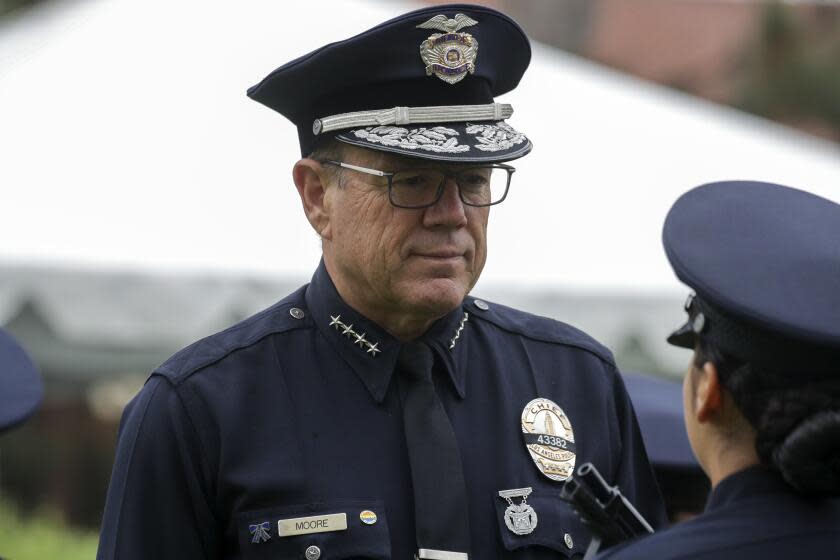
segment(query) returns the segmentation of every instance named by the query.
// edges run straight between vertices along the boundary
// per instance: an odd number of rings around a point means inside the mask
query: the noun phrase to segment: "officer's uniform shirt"
[[[314,545],[321,559],[353,558],[408,559],[416,552],[412,490],[395,365],[401,343],[342,302],[322,262],[311,283],[266,310],[229,329],[186,348],[157,369],[124,414],[102,529],[99,558],[139,559],[194,558],[300,558]],[[531,460],[523,440],[521,418],[525,404],[540,396],[561,406],[572,424],[578,464],[590,460],[656,526],[663,518],[661,500],[646,456],[632,408],[609,352],[583,333],[564,324],[468,297],[461,306],[440,320],[421,338],[434,350],[434,382],[458,439],[467,487],[473,559],[554,559],[583,554],[591,536],[568,506],[558,498],[561,483],[545,477]],[[527,500],[539,518],[532,533],[518,536],[505,527],[504,514],[507,504],[498,494],[499,490],[533,487]],[[346,512],[347,530],[279,537],[277,521]]]
[[[795,493],[783,480],[779,474],[765,467],[758,466],[741,471],[722,480],[714,490],[703,515],[641,540],[611,549],[598,558],[602,560],[648,559],[673,560],[737,559],[746,560],[840,558],[840,500],[810,499]]]
[[[686,303],[687,322],[668,337],[670,343],[693,350],[699,339],[755,370],[751,376],[737,380],[733,373],[719,377],[725,391],[729,383],[740,382],[742,391],[752,388],[813,409],[771,452],[776,467],[757,466],[739,471],[718,483],[702,516],[645,538],[606,551],[598,560],[652,559],[673,560],[737,559],[750,560],[840,558],[840,498],[836,498],[836,435],[839,422],[814,422],[820,414],[831,413],[834,404],[820,405],[807,396],[819,390],[829,395],[832,385],[819,386],[840,372],[840,323],[836,320],[840,302],[836,271],[840,270],[840,205],[786,186],[752,181],[725,181],[699,186],[681,196],[669,211],[662,233],[666,254],[679,279],[695,291]],[[775,413],[786,427],[791,411],[776,411],[771,404],[744,403],[734,400],[753,427],[759,424],[757,416]],[[787,385],[792,397],[772,377],[763,387],[757,372],[788,376]],[[786,465],[803,492],[797,492],[781,476]],[[807,468],[812,480],[803,480],[795,470]]]

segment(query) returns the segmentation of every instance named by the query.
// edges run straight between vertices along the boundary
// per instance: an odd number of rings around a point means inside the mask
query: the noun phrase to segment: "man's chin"
[[[421,281],[411,290],[411,296],[406,299],[414,302],[416,308],[423,309],[430,314],[441,316],[445,315],[460,306],[468,291],[463,281],[449,278],[434,278]]]

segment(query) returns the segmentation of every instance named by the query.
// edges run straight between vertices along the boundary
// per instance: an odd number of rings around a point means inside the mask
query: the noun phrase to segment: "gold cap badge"
[[[421,58],[425,65],[427,75],[434,75],[450,84],[454,84],[460,81],[469,73],[474,73],[478,47],[478,42],[471,34],[457,31],[465,27],[476,25],[478,21],[460,13],[449,19],[444,15],[438,15],[417,26],[417,28],[441,30],[445,33],[434,33],[420,45],[420,52]]]

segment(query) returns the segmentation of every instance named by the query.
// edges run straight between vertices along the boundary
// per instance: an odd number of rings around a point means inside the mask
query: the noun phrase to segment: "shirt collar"
[[[710,496],[705,511],[712,511],[743,500],[772,494],[787,493],[793,491],[784,481],[779,473],[767,466],[757,465],[737,472],[725,478],[715,487]]]
[[[380,403],[384,400],[394,369],[401,345],[399,341],[374,322],[368,319],[345,303],[339,295],[322,259],[306,292],[307,307],[318,329],[339,355],[356,373],[376,401]],[[466,362],[469,325],[469,316],[462,305],[435,322],[419,340],[430,346],[437,357],[434,367],[443,369],[461,398],[466,397]]]

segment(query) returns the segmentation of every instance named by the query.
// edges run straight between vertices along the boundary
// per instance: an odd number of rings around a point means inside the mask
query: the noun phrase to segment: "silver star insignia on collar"
[[[337,331],[340,330],[342,335],[352,338],[355,337],[353,344],[358,345],[373,357],[382,352],[378,347],[378,342],[374,343],[366,339],[365,333],[358,333],[353,330],[353,325],[348,325],[341,321],[341,315],[330,315],[331,322],[330,320],[329,326],[333,326]]]

